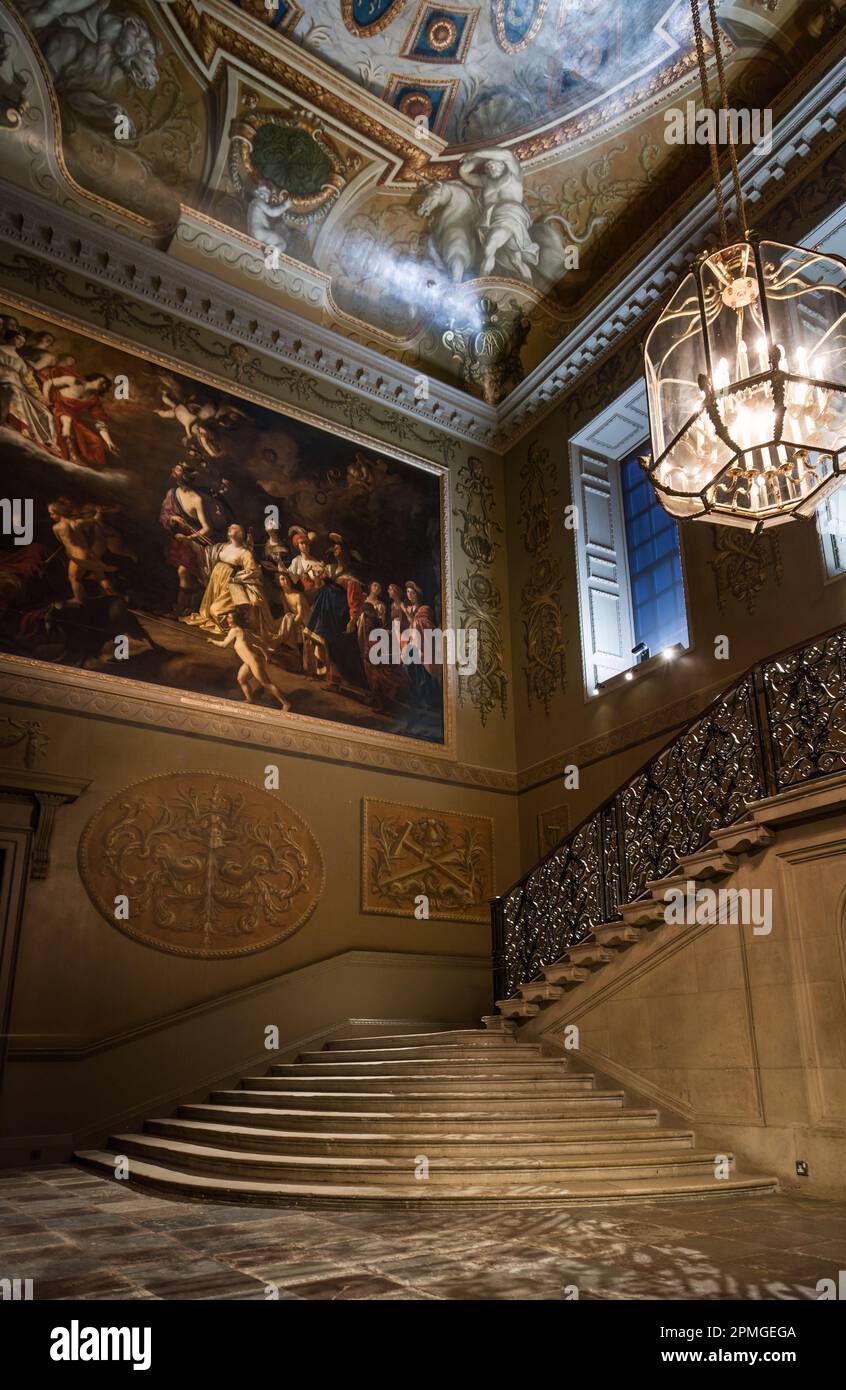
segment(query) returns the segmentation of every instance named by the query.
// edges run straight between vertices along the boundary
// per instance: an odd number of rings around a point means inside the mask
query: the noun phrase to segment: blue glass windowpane
[[[635,641],[647,643],[651,655],[678,642],[687,647],[688,635],[677,524],[660,506],[634,454],[621,463],[621,483],[627,543]]]

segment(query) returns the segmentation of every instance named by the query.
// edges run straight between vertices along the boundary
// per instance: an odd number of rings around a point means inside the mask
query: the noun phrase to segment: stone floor
[[[0,1277],[32,1278],[34,1299],[263,1299],[277,1292],[280,1299],[526,1300],[566,1298],[573,1285],[582,1299],[814,1299],[818,1279],[833,1278],[846,1266],[846,1204],[786,1196],[650,1203],[602,1208],[422,1212],[343,1210],[310,1211],[188,1203],[158,1198],[68,1165],[0,1173]]]

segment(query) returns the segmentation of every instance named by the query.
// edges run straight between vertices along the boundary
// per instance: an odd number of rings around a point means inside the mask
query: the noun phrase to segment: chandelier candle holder
[[[846,263],[839,257],[762,238],[747,230],[735,148],[728,140],[741,234],[729,240],[716,147],[711,146],[711,163],[723,245],[698,257],[646,338],[644,355],[652,454],[640,460],[664,509],[676,518],[695,518],[757,530],[811,513],[846,479]],[[690,0],[703,98],[709,100],[698,0]],[[727,94],[713,0],[708,0],[723,110],[727,109]]]

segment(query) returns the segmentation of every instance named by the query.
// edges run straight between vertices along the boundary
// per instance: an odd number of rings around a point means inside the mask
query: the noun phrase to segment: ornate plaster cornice
[[[415,399],[418,372],[336,332],[228,284],[216,276],[152,246],[143,245],[72,210],[0,179],[0,243],[15,247],[49,263],[54,272],[61,269],[88,276],[96,286],[109,286],[126,297],[218,334],[222,341],[237,343],[360,395],[378,401],[407,416],[485,449],[494,448],[496,410],[445,383],[428,378],[428,399]],[[321,292],[313,276],[292,265],[276,271],[287,294],[303,300],[304,308],[312,311]],[[188,215],[184,222],[185,237],[200,235],[200,220]]]
[[[168,252],[150,243],[151,228],[104,204],[92,212],[89,199],[50,152],[57,114],[40,56],[27,49],[31,105],[18,129],[0,132],[0,157],[17,178],[20,149],[30,161],[29,189],[12,180],[0,182],[0,240],[48,263],[55,270],[71,271],[182,321],[214,332],[222,342],[260,351],[318,381],[330,382],[356,397],[377,400],[402,416],[494,453],[504,454],[633,335],[642,333],[661,301],[685,273],[692,257],[715,235],[713,197],[707,194],[650,249],[635,244],[629,256],[630,269],[616,282],[612,266],[601,298],[546,358],[495,408],[442,381],[427,376],[428,399],[418,399],[419,371],[319,322],[328,290],[319,274],[290,262],[267,274],[294,309],[274,305],[264,281],[261,295],[225,282],[214,266],[257,276],[255,251],[238,233],[213,234],[211,219],[186,209]],[[842,139],[846,110],[846,56],[841,56],[774,126],[771,151],[752,150],[742,161],[744,184],[753,220],[777,206]],[[174,10],[206,32],[205,61],[213,66],[222,59],[215,26],[231,31],[229,9],[218,0],[177,0]],[[298,45],[284,40],[307,80],[316,84],[319,63]],[[3,4],[4,26],[20,37],[21,23]],[[799,219],[815,226],[813,209],[801,209]],[[186,263],[201,251],[210,269]],[[403,118],[381,111],[382,120],[407,125]],[[238,16],[239,27],[257,23]]]
[[[499,404],[497,448],[508,449],[539,422],[577,382],[634,332],[642,333],[658,306],[686,274],[692,260],[705,244],[719,242],[714,196],[709,192],[684,216],[673,221],[671,228],[649,252],[641,253],[636,244],[630,256],[631,270],[612,286],[548,356]],[[845,54],[774,124],[771,150],[752,149],[740,164],[746,207],[753,225],[806,176],[808,169],[842,141],[846,109],[846,58]],[[730,174],[722,182],[728,204],[732,197]]]

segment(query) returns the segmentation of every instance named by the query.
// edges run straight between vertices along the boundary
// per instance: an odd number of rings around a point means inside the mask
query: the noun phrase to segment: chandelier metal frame
[[[846,476],[846,262],[842,258],[765,239],[748,228],[731,122],[715,0],[707,0],[740,235],[730,239],[716,143],[709,142],[710,162],[722,244],[699,255],[646,338],[643,351],[653,453],[640,460],[662,506],[674,516],[756,529],[812,513]],[[706,56],[698,0],[690,0],[703,104],[710,107]],[[797,340],[809,332],[814,340],[809,350]]]

